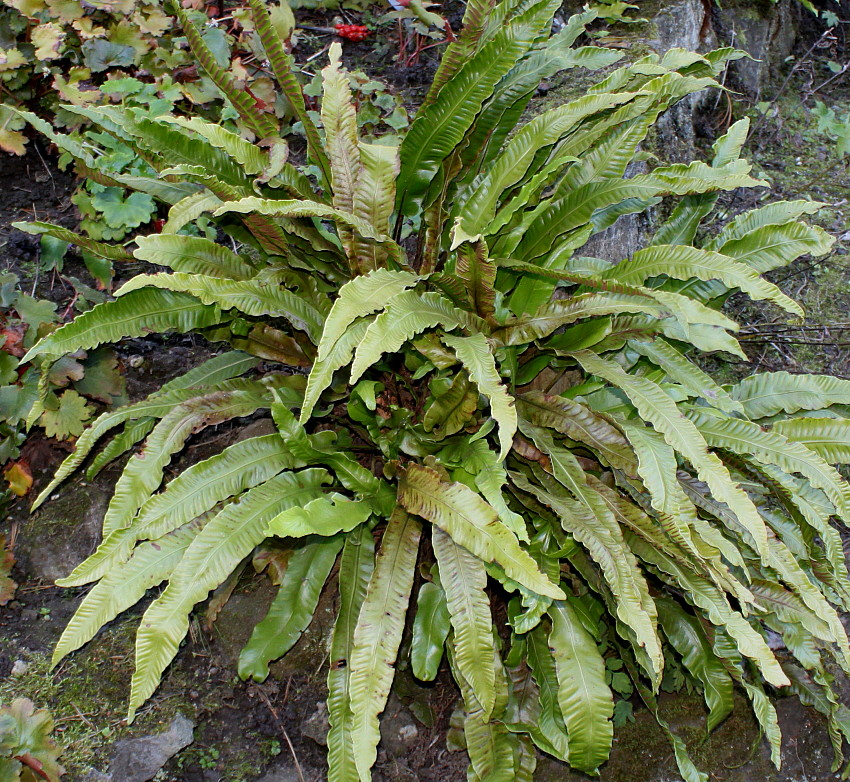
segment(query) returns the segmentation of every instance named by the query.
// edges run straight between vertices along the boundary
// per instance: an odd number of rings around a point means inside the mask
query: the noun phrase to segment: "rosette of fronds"
[[[462,695],[471,780],[531,780],[537,748],[590,773],[604,763],[611,747],[615,699],[609,681],[624,695],[633,687],[666,727],[654,701],[666,664],[705,695],[709,729],[729,715],[736,686],[746,693],[778,760],[780,735],[766,687],[793,690],[829,717],[838,759],[847,719],[832,687],[831,670],[850,668],[850,648],[837,611],[850,603],[850,588],[837,527],[850,514],[850,491],[834,465],[849,460],[850,382],[825,377],[762,373],[725,388],[693,363],[698,353],[744,354],[719,303],[736,290],[800,319],[803,310],[761,275],[806,254],[824,255],[833,239],[800,219],[820,206],[808,201],[776,202],[735,218],[718,231],[699,230],[721,191],[760,186],[739,156],[748,125],[738,122],[716,143],[712,162],[663,166],[626,178],[625,171],[660,115],[678,99],[713,86],[732,49],[700,55],[676,50],[612,70],[578,99],[519,124],[539,81],[567,68],[612,66],[617,54],[574,43],[593,14],[579,15],[550,37],[557,2],[468,4],[462,33],[449,45],[424,103],[399,147],[362,142],[336,45],[325,68],[320,130],[305,112],[286,56],[256,0],[251,4],[270,62],[303,120],[316,182],[288,161],[286,142],[272,135],[258,146],[201,119],[141,119],[118,109],[86,109],[90,120],[144,150],[158,176],[137,184],[169,205],[163,233],[136,237],[134,249],[85,244],[116,262],[132,256],[167,269],[133,277],[106,302],[45,337],[30,353],[50,357],[153,331],[193,332],[233,347],[142,401],[103,415],[85,432],[38,502],[88,459],[89,475],[140,442],[115,488],[99,549],[60,584],[94,583],[55,650],[57,660],[90,640],[101,626],[163,582],[139,626],[130,714],[149,698],[187,633],[190,612],[267,538],[293,549],[277,597],[240,656],[240,675],[258,680],[296,642],[338,561],[339,612],[331,641],[328,687],[330,780],[369,780],[407,618],[412,613],[411,669],[422,680],[434,679],[445,656]],[[269,409],[277,431],[236,443],[163,484],[166,466],[192,432]],[[670,216],[646,247],[618,264],[581,254],[583,245],[622,216],[640,212],[672,198]],[[201,214],[213,215],[227,244],[178,232]],[[680,738],[669,734],[686,780],[701,780]],[[505,600],[507,621],[493,624],[492,601]],[[76,238],[50,225],[31,224],[23,229]],[[788,650],[778,657],[768,642],[775,632]]]

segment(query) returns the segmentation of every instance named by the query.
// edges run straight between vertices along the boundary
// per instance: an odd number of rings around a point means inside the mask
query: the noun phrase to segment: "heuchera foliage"
[[[260,0],[251,0],[255,25],[274,73],[306,130],[311,178],[291,164],[273,118],[251,102],[233,103],[264,141],[258,145],[200,119],[143,116],[129,109],[69,107],[144,153],[157,175],[119,179],[169,207],[162,233],[138,236],[134,246],[104,245],[43,223],[19,227],[73,241],[117,263],[137,258],[167,269],[136,276],[100,305],[41,339],[23,359],[44,355],[44,371],[61,355],[152,332],[191,332],[232,347],[143,400],[102,415],[83,433],[37,504],[87,460],[89,476],[138,443],[115,488],[98,550],[60,584],[94,584],[55,649],[55,661],[94,638],[98,629],[161,582],[166,585],[139,623],[129,717],[150,697],[186,635],[191,610],[261,546],[274,542],[292,551],[276,598],[240,656],[239,675],[261,680],[302,633],[336,563],[339,608],[330,647],[328,763],[330,780],[368,780],[409,613],[411,670],[420,680],[433,680],[445,657],[463,697],[462,721],[472,780],[531,780],[538,749],[591,773],[609,756],[615,711],[622,717],[633,688],[667,729],[655,699],[666,669],[704,694],[710,730],[731,712],[735,687],[745,692],[779,763],[780,733],[766,687],[794,692],[828,716],[838,764],[850,721],[833,690],[832,670],[850,670],[850,646],[836,611],[850,607],[850,587],[837,525],[850,518],[850,488],[833,465],[850,461],[850,381],[768,372],[722,387],[691,360],[699,351],[743,355],[733,322],[718,306],[730,291],[741,291],[799,319],[802,309],[761,275],[806,254],[825,255],[833,243],[826,233],[799,220],[820,207],[809,201],[779,201],[736,217],[717,231],[699,230],[721,191],[760,186],[739,156],[748,125],[739,121],[715,145],[712,161],[665,166],[626,179],[625,170],[661,113],[685,96],[711,87],[734,50],[699,54],[676,50],[612,70],[580,98],[519,123],[539,81],[567,68],[612,66],[618,55],[604,49],[572,46],[594,14],[575,15],[555,36],[549,33],[560,0],[470,0],[458,39],[449,44],[430,91],[399,147],[362,141],[337,45],[323,71],[322,134],[308,115],[290,62]],[[163,484],[166,466],[193,432],[270,409],[275,431],[234,443]],[[671,197],[671,215],[645,247],[617,264],[582,254],[582,246],[622,216],[642,212]],[[213,215],[227,244],[179,231],[201,215]],[[686,782],[703,779],[678,736],[669,734]],[[98,163],[88,151],[23,114],[91,168]],[[194,47],[201,36],[183,15],[184,31]],[[775,655],[770,635],[780,636],[787,651]]]

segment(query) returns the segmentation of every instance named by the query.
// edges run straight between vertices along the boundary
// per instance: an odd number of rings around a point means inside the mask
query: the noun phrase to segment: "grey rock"
[[[95,550],[101,538],[102,522],[109,499],[109,492],[98,482],[81,481],[59,491],[58,495],[35,514],[24,521],[17,541],[16,552],[20,566],[32,578],[41,579],[52,582],[67,575]]]
[[[721,43],[746,51],[753,59],[745,58],[730,64],[731,85],[743,92],[755,102],[762,99],[762,90],[771,79],[779,74],[783,60],[791,53],[796,37],[796,20],[794,14],[794,5],[788,0],[780,0],[771,4],[750,2],[750,0],[734,0],[712,10],[712,24]]]
[[[11,672],[11,676],[14,678],[22,678],[28,673],[29,669],[29,664],[23,660],[18,659],[14,663]]]
[[[277,591],[267,579],[263,579],[259,587],[247,593],[236,591],[228,600],[222,608],[216,620],[215,627],[216,645],[231,665],[238,661],[239,655],[249,638],[255,625],[264,618]]]
[[[271,770],[256,782],[300,782],[299,776],[297,771],[294,767],[288,766],[280,766]]]
[[[112,782],[146,782],[152,779],[168,760],[193,741],[194,723],[178,713],[165,732],[118,742],[115,747],[115,753],[109,769],[109,776]]]
[[[396,758],[402,760],[409,757],[415,746],[419,735],[419,729],[412,715],[395,694],[391,694],[384,713],[381,719],[381,746],[390,758]]]
[[[241,441],[256,437],[277,433],[276,426],[271,418],[261,418],[251,422],[246,425],[239,428],[234,441]]]
[[[306,737],[311,739],[321,746],[327,746],[327,734],[330,728],[326,701],[317,702],[315,712],[302,722],[300,729],[302,734]]]

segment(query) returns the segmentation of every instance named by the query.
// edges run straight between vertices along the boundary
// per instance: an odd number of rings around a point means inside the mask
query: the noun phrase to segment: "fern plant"
[[[850,670],[850,647],[836,610],[850,606],[850,587],[836,524],[849,518],[850,488],[833,465],[850,461],[850,382],[827,377],[761,373],[725,388],[699,369],[690,356],[703,351],[744,355],[720,303],[734,289],[800,318],[801,308],[761,275],[806,253],[823,256],[833,244],[827,233],[800,220],[820,207],[809,200],[772,203],[736,218],[703,241],[695,241],[720,192],[760,185],[739,155],[748,127],[741,121],[716,143],[712,162],[665,166],[626,179],[625,170],[660,114],[679,99],[708,87],[735,51],[725,49],[702,55],[675,50],[613,70],[580,98],[519,124],[539,80],[567,68],[611,65],[619,56],[601,48],[572,46],[594,14],[580,14],[550,37],[557,0],[470,0],[460,36],[450,43],[423,105],[399,147],[362,142],[337,46],[323,72],[321,131],[308,115],[289,61],[259,0],[250,4],[270,64],[305,127],[313,180],[288,161],[286,143],[272,134],[260,146],[198,119],[141,118],[130,111],[70,107],[143,152],[159,176],[126,182],[170,206],[162,233],[136,237],[135,248],[103,245],[40,222],[18,227],[70,240],[117,262],[137,258],[167,269],[134,277],[105,302],[46,336],[29,352],[47,359],[153,331],[193,332],[232,347],[146,399],[103,415],[86,430],[36,505],[88,459],[88,476],[143,441],[124,469],[103,521],[103,544],[60,585],[94,584],[59,641],[55,661],[79,647],[155,585],[166,584],[139,624],[129,718],[150,697],[186,635],[190,612],[267,538],[278,537],[293,550],[277,596],[240,656],[239,675],[261,680],[302,633],[337,560],[339,600],[328,671],[329,780],[368,780],[376,757],[380,722],[410,613],[410,668],[422,681],[434,679],[445,655],[462,695],[470,780],[531,780],[539,749],[590,773],[604,763],[611,746],[614,702],[605,663],[623,661],[618,693],[634,688],[666,728],[655,699],[666,665],[704,693],[711,730],[731,712],[735,686],[745,691],[779,764],[780,729],[765,686],[792,691],[828,716],[838,764],[850,721],[832,686],[835,669]],[[278,431],[236,443],[163,484],[165,467],[193,432],[268,409]],[[666,197],[677,198],[672,213],[645,248],[618,264],[582,255],[581,247],[624,215],[642,212]],[[199,215],[213,215],[228,245],[179,232]],[[685,780],[706,780],[691,762],[681,738],[669,733]],[[77,156],[92,154],[50,131],[58,146]],[[492,599],[505,601],[507,622],[493,620]],[[774,654],[773,633],[780,636],[788,653]]]

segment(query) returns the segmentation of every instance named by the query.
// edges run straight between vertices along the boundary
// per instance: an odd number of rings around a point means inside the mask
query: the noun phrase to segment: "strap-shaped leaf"
[[[760,208],[745,212],[728,223],[721,232],[706,245],[706,249],[717,250],[727,243],[739,240],[756,231],[766,226],[787,224],[800,219],[804,215],[814,215],[823,207],[823,203],[801,199],[796,201],[779,201]]]
[[[272,24],[271,18],[263,0],[249,0],[253,21],[278,84],[283,91],[304,128],[308,144],[308,153],[321,169],[325,185],[330,182],[330,169],[328,160],[315,124],[307,111],[302,89],[295,75],[291,56],[286,52],[283,42]]]
[[[779,290],[777,286],[760,278],[755,270],[723,254],[682,245],[656,245],[636,252],[632,258],[617,265],[605,272],[605,276],[627,283],[640,284],[651,278],[662,275],[683,280],[694,278],[706,281],[717,279],[729,288],[738,288],[756,300],[767,300],[801,318],[805,315],[799,305]]]
[[[115,342],[125,337],[146,335],[152,331],[165,332],[173,329],[183,333],[196,329],[204,328],[222,321],[221,309],[214,305],[204,305],[195,297],[179,292],[149,289],[136,291],[118,300],[101,303],[77,316],[73,321],[62,326],[35,344],[22,359],[24,363],[39,355],[47,354],[57,356],[83,349],[87,350],[107,342]]]
[[[484,590],[487,582],[487,574],[483,563],[463,547],[456,544],[447,533],[435,526],[432,531],[432,542],[444,587],[446,602],[454,634],[454,661],[458,670],[469,685],[482,709],[482,715],[485,720],[491,716],[495,705],[495,677],[492,623],[489,600]]]
[[[369,144],[361,142],[359,148],[361,167],[353,195],[352,211],[355,215],[369,224],[377,234],[386,235],[390,233],[390,219],[395,201],[395,184],[399,169],[399,155],[397,147],[378,144]],[[385,266],[389,255],[385,246],[372,240],[354,237],[353,249],[357,265],[361,273]]]
[[[656,233],[651,243],[660,245],[693,244],[694,237],[701,222],[712,210],[717,200],[717,194],[705,194],[685,196],[677,205],[672,215]],[[711,166],[723,166],[738,159],[743,145],[746,141],[750,125],[748,117],[733,124],[725,135],[718,139],[712,147],[715,153]]]
[[[478,317],[452,306],[446,298],[436,292],[422,293],[405,291],[398,294],[387,304],[386,308],[370,325],[356,350],[351,372],[351,384],[355,383],[370,366],[378,361],[383,354],[396,352],[407,341],[426,329],[440,325],[447,330],[463,328],[474,333],[487,327]]]
[[[575,768],[592,774],[609,756],[613,735],[613,696],[605,680],[605,663],[598,651],[595,639],[587,632],[570,601],[556,601],[547,610],[553,622],[548,642],[554,658],[558,681],[558,701],[569,738],[568,762]]]
[[[748,167],[734,164],[714,169],[701,162],[658,169],[651,174],[639,175],[627,180],[615,179],[592,182],[570,191],[560,198],[543,200],[513,232],[515,239],[507,248],[508,254],[527,261],[546,255],[559,237],[569,231],[588,225],[593,213],[600,209],[621,203],[631,198],[646,200],[665,194],[687,194],[727,190],[757,185],[758,181],[748,177]],[[510,253],[511,246],[516,248],[516,254]],[[501,253],[501,247],[494,248]]]
[[[304,199],[300,200],[273,200],[256,197],[248,197],[224,203],[213,215],[217,216],[231,212],[294,218],[316,218],[333,220],[339,225],[352,229],[362,237],[371,239],[384,245],[391,258],[400,265],[406,265],[403,251],[389,236],[377,233],[370,224],[354,215],[321,203]]]
[[[202,137],[214,147],[223,150],[236,162],[242,167],[246,174],[253,175],[261,174],[266,168],[268,164],[267,156],[260,147],[248,141],[237,134],[215,123],[206,122],[199,117],[186,117],[163,115],[161,121],[168,122],[193,132]]]
[[[399,484],[399,502],[411,512],[421,516],[447,532],[454,541],[467,549],[484,562],[499,564],[510,578],[536,593],[558,599],[562,598],[563,592],[542,574],[533,559],[521,548],[515,536],[499,519],[496,511],[464,484],[443,482],[437,472],[429,468],[413,464],[405,472]]]
[[[676,602],[667,597],[656,598],[660,621],[669,642],[678,651],[687,670],[701,683],[706,704],[709,710],[706,729],[710,732],[726,718],[733,708],[733,682],[720,661],[716,657],[701,625],[695,617],[684,612]]]
[[[462,140],[484,102],[492,93],[495,86],[534,42],[540,26],[539,21],[522,17],[506,24],[499,33],[464,65],[440,91],[432,103],[419,111],[402,143],[401,150],[401,169],[397,185],[399,197],[398,210],[403,215],[413,215],[421,204],[432,180],[445,159]]]
[[[480,239],[474,242],[462,242],[457,249],[456,275],[466,284],[467,296],[471,310],[483,318],[490,318],[494,315],[495,291],[494,286],[496,275],[495,263],[488,258],[486,242]]]
[[[651,506],[658,512],[662,526],[675,542],[705,564],[716,562],[718,553],[722,555],[729,563],[742,569],[746,566],[738,548],[707,522],[701,519],[679,483],[677,476],[678,467],[675,452],[664,440],[663,436],[641,422],[618,421],[638,459],[637,471],[645,488],[648,492]]]
[[[599,68],[620,59],[620,55],[614,51],[592,46],[572,48],[573,43],[593,13],[572,15],[560,31],[540,44],[504,76],[476,119],[460,152],[463,168],[478,178],[492,166],[509,135],[516,129],[524,112],[538,85],[560,71],[576,67]],[[521,178],[524,172],[521,167],[517,176]]]
[[[517,406],[524,419],[538,426],[555,430],[573,440],[584,443],[608,461],[611,465],[628,470],[633,466],[634,458],[629,448],[629,443],[621,431],[608,420],[581,403],[563,397],[551,395],[538,391],[530,391],[517,396]]]
[[[527,647],[528,663],[532,671],[534,680],[539,690],[539,716],[535,723],[528,725],[530,735],[537,746],[544,751],[565,762],[569,756],[569,739],[565,731],[564,718],[559,705],[559,687],[555,662],[548,644],[547,636],[543,625],[539,625],[527,634]]]
[[[141,506],[137,516],[128,527],[117,529],[106,536],[95,552],[82,563],[61,583],[65,586],[78,586],[98,578],[105,572],[126,559],[136,541],[159,537],[213,508],[216,504],[264,482],[284,470],[304,467],[304,462],[294,458],[277,435],[272,434],[235,443],[212,457],[189,467],[168,484],[165,491],[152,496]]]
[[[73,232],[63,227],[44,222],[36,221],[32,222],[12,222],[12,227],[32,235],[47,235],[75,245],[91,252],[96,256],[116,261],[128,261],[132,259],[132,255],[121,246],[105,244]]]
[[[155,587],[168,578],[181,559],[189,545],[202,526],[200,522],[193,522],[156,540],[143,543],[134,552],[130,559],[109,571],[102,580],[88,592],[64,630],[54,650],[51,665],[54,666],[69,653],[79,648],[92,639],[100,629],[124,611],[137,603],[145,594],[148,589]]]
[[[294,507],[284,511],[269,522],[267,534],[282,537],[302,537],[313,534],[324,536],[331,536],[341,532],[348,532],[364,522],[371,515],[371,507],[368,502],[351,500],[337,493],[332,494],[315,499],[303,506]]]
[[[740,666],[741,658],[728,636],[720,632],[715,634],[714,641],[714,649],[716,654],[727,663],[727,669],[737,683],[743,687],[752,704],[753,711],[761,728],[769,743],[771,752],[771,760],[778,770],[781,765],[781,733],[775,708],[765,693],[760,681],[751,681],[743,677]]]
[[[309,377],[300,419],[302,423],[308,419],[320,395],[330,382],[333,372],[345,365],[350,358],[354,346],[360,339],[351,345],[347,355],[339,355],[338,344],[351,325],[358,319],[385,307],[394,296],[415,284],[418,278],[411,272],[378,269],[367,274],[356,277],[341,287],[338,296],[325,321],[321,339],[318,346],[318,355]],[[337,359],[332,361],[332,355]]]
[[[432,392],[432,400],[422,416],[422,426],[425,431],[432,434],[435,439],[443,439],[460,431],[467,425],[478,407],[479,395],[478,391],[470,382],[466,372],[460,371],[454,378],[450,386],[442,393]]]
[[[136,237],[137,248],[133,254],[135,258],[159,265],[168,267],[175,271],[235,280],[248,280],[256,274],[255,270],[235,253],[228,248],[203,237],[194,237],[175,234],[162,233]]]
[[[291,505],[303,504],[321,494],[321,485],[330,478],[322,469],[310,469],[297,473],[285,472],[248,491],[237,501],[227,506],[210,520],[199,535],[191,543],[179,565],[172,574],[165,590],[150,606],[143,617],[137,636],[136,647],[136,668],[132,680],[128,720],[132,721],[137,709],[148,699],[158,685],[162,673],[174,657],[189,628],[189,614],[194,605],[205,598],[211,589],[219,585],[265,536],[264,531],[270,518]]]
[[[555,470],[556,477],[581,499],[577,502],[563,494],[545,490],[531,483],[521,475],[512,475],[513,483],[555,512],[564,530],[583,546],[600,568],[615,598],[614,611],[620,621],[634,633],[638,646],[646,650],[648,675],[657,680],[663,667],[663,656],[655,624],[656,618],[655,609],[644,578],[633,555],[624,541],[616,505],[610,504],[610,497],[606,497],[588,486],[579,465],[570,465],[571,455],[567,450],[547,447],[554,464],[560,461],[560,468]]]
[[[363,525],[347,536],[340,561],[338,581],[340,593],[340,601],[331,641],[327,707],[330,726],[327,737],[328,753],[328,782],[359,782],[360,778],[354,760],[351,731],[353,716],[350,706],[349,682],[350,672],[350,661],[354,640],[354,633],[358,618],[374,568],[374,539],[369,525]]]
[[[243,680],[250,678],[260,683],[268,677],[270,663],[286,654],[298,640],[311,621],[323,588],[344,542],[344,536],[335,536],[327,539],[309,543],[299,549],[290,557],[278,591],[265,617],[255,626],[249,639],[239,656],[238,673]]]
[[[723,593],[711,582],[678,563],[659,549],[628,530],[625,535],[630,547],[640,559],[657,568],[660,573],[669,577],[681,590],[686,600],[704,611],[714,626],[722,627],[734,641],[736,648],[755,663],[767,681],[777,687],[787,686],[788,679],[763,637],[743,617],[740,613],[732,609]]]
[[[702,479],[707,483],[716,499],[727,504],[751,536],[756,549],[762,556],[767,556],[767,535],[764,522],[752,502],[740,486],[735,483],[718,457],[707,450],[705,441],[697,429],[678,409],[673,399],[666,394],[660,386],[648,379],[628,374],[617,364],[599,357],[588,351],[578,351],[572,354],[586,371],[602,378],[623,391],[646,421],[650,422],[664,437],[665,441],[685,457],[694,467]]]
[[[283,401],[272,404],[272,415],[287,448],[298,458],[310,464],[324,464],[332,469],[343,486],[371,504],[376,515],[386,517],[391,513],[395,502],[393,490],[388,483],[379,479],[367,468],[360,464],[347,452],[339,450],[335,445],[333,435],[329,438],[322,436],[332,433],[322,432],[312,435],[307,435],[294,416],[287,405]]]
[[[785,371],[755,374],[742,380],[730,389],[731,398],[741,402],[748,417],[752,419],[767,418],[783,412],[790,414],[803,410],[820,410],[836,404],[850,405],[850,381],[824,375],[793,375]]]
[[[777,422],[771,430],[793,442],[800,443],[831,464],[850,464],[850,420],[844,419],[802,417]]]
[[[476,383],[480,392],[486,396],[490,403],[491,413],[499,428],[500,459],[504,459],[511,447],[517,426],[517,413],[514,405],[514,401],[501,381],[492,351],[486,337],[481,332],[467,337],[457,337],[447,334],[442,336],[443,342],[454,351],[469,374],[472,381]]]
[[[515,763],[517,756],[517,737],[510,733],[500,720],[487,717],[468,683],[456,664],[454,637],[448,639],[447,647],[454,677],[460,687],[466,712],[463,725],[465,742],[470,761],[470,767],[467,772],[467,779],[473,782],[516,782]],[[507,677],[498,654],[494,650],[493,663],[496,673],[496,699],[494,714],[501,717],[508,699]]]
[[[774,614],[783,622],[802,626],[809,633],[816,638],[829,642],[833,640],[834,636],[829,624],[812,611],[800,597],[773,581],[754,580],[752,586],[753,594],[757,596],[760,605],[768,612]]]
[[[638,352],[648,358],[667,373],[672,380],[716,407],[728,413],[743,413],[743,405],[731,398],[726,390],[721,387],[706,373],[669,343],[659,337],[652,341],[632,340],[628,344]]]
[[[221,205],[222,201],[217,195],[205,188],[184,197],[177,202],[168,210],[168,218],[161,230],[161,234],[177,234],[182,228],[191,223],[206,212],[212,212]]]
[[[214,55],[207,46],[200,32],[195,26],[182,6],[177,6],[176,11],[184,33],[195,57],[216,85],[236,108],[243,120],[260,139],[276,134],[278,130],[277,124],[271,116],[261,111],[253,97],[238,86],[232,73],[218,65]]]
[[[149,287],[172,291],[189,292],[203,303],[219,309],[235,309],[244,314],[254,317],[267,315],[286,318],[293,326],[305,332],[316,343],[320,338],[323,316],[304,297],[286,289],[273,281],[224,279],[204,275],[175,272],[138,275],[127,282],[116,293],[117,299]]]
[[[607,94],[586,96],[570,103],[550,110],[533,119],[521,128],[492,166],[483,176],[458,212],[465,232],[471,235],[483,233],[489,221],[494,216],[498,201],[509,188],[521,180],[538,151],[554,143],[584,118],[634,98],[634,94],[629,93]]]
[[[417,600],[417,609],[413,624],[410,654],[411,669],[415,677],[423,681],[432,681],[436,678],[443,655],[443,649],[451,626],[449,611],[446,600],[446,595],[439,583],[426,581],[421,584]]]
[[[789,264],[802,255],[807,254],[817,257],[822,256],[829,252],[835,242],[835,238],[818,226],[813,226],[798,221],[777,226],[765,226],[750,233],[740,239],[727,241],[720,247],[719,252],[746,264],[761,274]]]
[[[264,387],[257,383],[253,389],[215,392],[184,402],[166,415],[157,425],[147,440],[144,451],[131,458],[118,481],[103,519],[103,532],[105,537],[114,531],[128,526],[136,513],[162,482],[164,469],[177,451],[181,450],[187,438],[192,434],[206,427],[239,417],[250,415],[261,407],[270,405],[271,399]]]
[[[443,85],[453,77],[458,70],[478,48],[489,14],[492,10],[497,0],[472,0],[466,6],[462,20],[462,28],[456,39],[449,42],[441,59],[431,83],[429,90],[421,105],[426,106],[434,101]]]
[[[348,78],[341,66],[342,46],[336,41],[329,48],[329,64],[322,69],[322,121],[326,134],[326,146],[329,155],[334,208],[353,213],[354,193],[362,171],[361,167],[356,114]]]
[[[80,466],[102,436],[111,429],[129,420],[136,420],[148,417],[161,417],[177,405],[197,394],[186,390],[197,386],[221,384],[255,367],[258,363],[256,359],[239,351],[232,351],[212,358],[185,374],[165,384],[157,393],[142,401],[102,415],[82,433],[76,442],[74,452],[65,459],[48,485],[38,496],[31,509],[39,507],[59,484]]]
[[[775,465],[790,473],[800,473],[815,487],[823,491],[836,508],[836,513],[850,521],[850,487],[837,471],[814,452],[802,444],[790,441],[775,429],[768,433],[756,424],[738,419],[724,418],[694,411],[688,414],[711,447],[724,448],[736,453],[754,456],[758,462]]]
[[[354,641],[349,660],[349,696],[352,715],[351,735],[354,760],[361,781],[368,782],[371,768],[377,756],[377,747],[380,737],[378,716],[384,709],[395,672],[394,666],[402,636],[417,556],[422,524],[399,506],[390,518],[360,612],[354,634]]]
[[[588,293],[573,296],[568,299],[544,303],[532,316],[509,321],[503,326],[493,331],[493,336],[509,346],[526,344],[549,335],[562,326],[584,319],[619,314],[646,314],[658,319],[669,317],[671,313],[666,307],[647,297],[610,293]]]
[[[148,417],[126,424],[122,432],[117,435],[102,448],[91,461],[86,471],[86,477],[91,480],[108,464],[129,450],[148,435],[155,425],[155,419]]]

